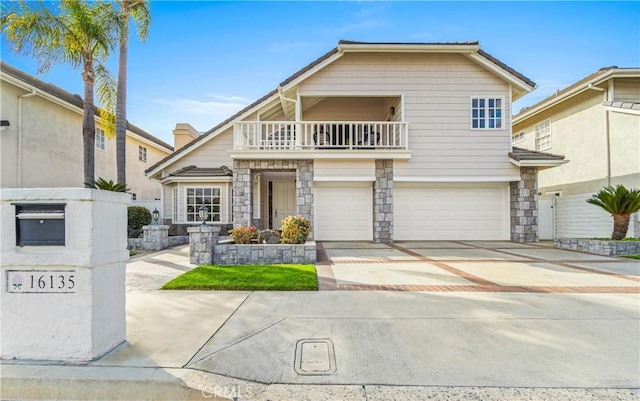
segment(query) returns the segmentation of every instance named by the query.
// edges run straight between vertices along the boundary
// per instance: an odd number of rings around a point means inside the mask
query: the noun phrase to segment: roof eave
[[[450,53],[472,53],[477,52],[481,47],[477,44],[422,44],[418,43],[414,44],[406,43],[339,43],[338,50],[342,52],[421,52]]]
[[[549,168],[556,167],[560,166],[569,162],[568,160],[562,160],[558,159],[554,160],[542,160],[544,159],[533,160],[529,159],[521,160],[514,159],[513,157],[510,157],[509,160],[511,163],[518,167],[537,167],[540,169],[544,169]]]

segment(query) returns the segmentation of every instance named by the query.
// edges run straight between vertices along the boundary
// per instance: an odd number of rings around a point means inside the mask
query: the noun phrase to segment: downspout
[[[605,109],[605,127],[606,149],[606,159],[607,171],[606,178],[607,186],[611,186],[611,157],[610,144],[609,111]],[[605,92],[604,101],[607,101],[607,96],[606,94],[607,90],[599,87],[595,87],[591,82],[587,87],[589,89],[598,91]]]
[[[16,179],[16,187],[21,189],[22,185],[21,179],[22,163],[22,133],[23,127],[22,114],[22,99],[30,97],[37,95],[36,89],[31,89],[31,92],[18,96],[18,116],[17,139],[17,156]]]

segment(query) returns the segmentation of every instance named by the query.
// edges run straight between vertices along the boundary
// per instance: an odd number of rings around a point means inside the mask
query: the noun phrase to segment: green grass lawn
[[[316,270],[314,265],[284,264],[270,265],[224,266],[203,265],[179,276],[164,285],[161,289],[170,290],[180,289],[185,290],[258,290],[289,291],[318,290]]]
[[[637,259],[640,260],[640,254],[635,254],[637,255],[622,255],[622,257],[633,259]]]

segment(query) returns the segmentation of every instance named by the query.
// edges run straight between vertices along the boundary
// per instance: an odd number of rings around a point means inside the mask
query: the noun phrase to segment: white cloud
[[[379,28],[384,27],[388,25],[386,21],[381,19],[370,19],[362,21],[348,24],[339,27],[325,30],[324,32],[330,34],[340,34],[348,32],[366,29]]]
[[[228,102],[234,102],[247,104],[251,101],[248,98],[240,96],[229,96],[213,94],[207,94],[206,96],[211,98],[220,100]]]

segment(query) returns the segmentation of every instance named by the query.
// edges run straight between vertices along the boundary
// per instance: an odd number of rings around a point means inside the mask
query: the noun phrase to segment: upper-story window
[[[503,106],[504,102],[502,98],[471,98],[471,129],[503,129]]]
[[[139,146],[139,160],[146,163],[147,161],[147,148],[142,146]]]
[[[525,140],[525,134],[524,130],[513,135],[512,139],[512,143],[515,144],[522,142]]]
[[[534,125],[535,140],[536,150],[540,151],[549,149],[552,147],[551,128],[550,120],[546,120]]]
[[[99,128],[96,128],[95,133],[95,145],[96,149],[103,150],[103,152],[106,148],[105,137],[105,131]]]

